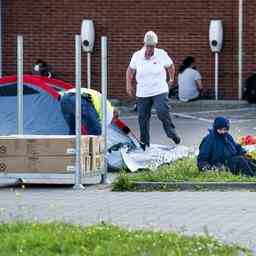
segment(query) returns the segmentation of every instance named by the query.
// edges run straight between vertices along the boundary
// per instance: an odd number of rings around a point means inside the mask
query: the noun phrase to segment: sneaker
[[[146,149],[146,144],[145,144],[142,142],[139,143],[143,151],[147,150]]]
[[[177,145],[181,143],[181,138],[178,136],[177,136],[173,138],[174,143]]]
[[[135,103],[132,109],[132,111],[137,112],[137,104]]]

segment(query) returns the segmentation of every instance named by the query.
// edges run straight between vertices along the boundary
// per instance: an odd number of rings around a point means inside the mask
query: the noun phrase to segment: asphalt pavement
[[[246,192],[142,192],[111,192],[108,188],[92,186],[83,191],[74,191],[70,188],[54,188],[20,189],[16,190],[4,189],[0,190],[0,222],[20,220],[47,222],[52,221],[60,221],[84,225],[88,225],[98,223],[102,221],[119,225],[127,228],[140,229],[147,229],[171,231],[176,231],[190,235],[207,233],[228,244],[236,243],[250,248],[256,252],[256,228],[255,223],[256,193]]]
[[[238,108],[239,109],[217,110],[202,110],[194,112],[179,112],[171,111],[172,118],[175,125],[178,133],[181,137],[183,142],[182,144],[191,148],[198,148],[199,145],[202,139],[208,132],[212,125],[214,118],[220,116],[224,116],[230,119],[231,123],[231,127],[230,132],[236,140],[242,136],[247,135],[256,135],[256,107],[248,105],[248,107]],[[151,143],[162,144],[167,145],[173,143],[169,138],[167,138],[162,127],[161,121],[157,118],[156,114],[152,114],[151,121],[150,129],[151,139]],[[121,115],[128,125],[134,132],[139,139],[139,129],[137,117],[137,112],[130,112],[129,115]]]

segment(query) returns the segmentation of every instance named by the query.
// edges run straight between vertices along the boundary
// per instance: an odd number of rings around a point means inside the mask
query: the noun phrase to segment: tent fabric
[[[72,84],[56,79],[32,75],[24,75],[23,78],[23,114],[24,112],[23,121],[24,134],[33,135],[65,135],[69,134],[69,128],[62,114],[59,99],[61,92],[74,88]],[[0,135],[8,135],[17,134],[17,76],[7,76],[0,79]],[[108,138],[107,147],[110,148],[115,145],[125,145],[133,149],[135,146],[128,136],[121,131],[116,125],[112,124],[108,128]],[[108,152],[107,156],[110,169],[118,169],[124,167],[124,163],[120,151],[120,147],[116,147],[116,149]],[[84,129],[82,133],[86,133]]]
[[[46,83],[42,78],[29,75],[24,75],[24,93],[23,97],[24,107],[24,116],[23,118],[24,134],[56,135],[64,135],[68,134],[69,129],[67,124],[63,117],[58,99],[59,95],[58,91],[53,87],[49,85],[50,81],[54,86],[54,82],[50,80]],[[8,76],[0,79],[0,135],[6,135],[17,134],[17,93],[15,94],[17,90],[17,76]],[[65,89],[59,84],[58,87]]]
[[[53,78],[44,77],[36,75],[36,76],[33,77],[37,78],[51,86],[58,89],[68,90],[74,88],[74,86],[70,83],[65,82],[61,80]]]
[[[24,115],[23,120],[24,134],[33,135],[65,135],[69,134],[69,128],[62,114],[59,99],[61,92],[74,88],[72,84],[56,79],[31,75],[24,75],[23,80],[23,91]],[[157,148],[145,151],[138,149],[132,140],[115,124],[108,125],[107,156],[109,169],[116,170],[126,167],[132,171],[142,168],[148,168],[155,167],[165,162],[169,162],[177,159],[187,152],[177,148],[173,149],[163,147],[158,145]],[[0,135],[8,135],[17,134],[17,76],[7,76],[0,79]]]
[[[109,149],[113,148],[113,150],[108,150],[107,154],[108,164],[108,168],[111,170],[118,170],[124,168],[125,166],[121,153],[121,149],[125,146],[127,148],[131,149],[135,149],[136,147],[130,138],[123,132],[113,123],[112,124],[108,126],[107,147]],[[113,147],[116,145],[116,148]]]
[[[47,92],[55,98],[58,99],[59,95],[59,94],[54,88],[50,86],[45,82],[37,77],[30,75],[24,75],[23,79],[23,83],[26,85],[30,84]],[[11,84],[16,84],[17,82],[17,76],[7,76],[0,79],[0,86],[7,86]]]

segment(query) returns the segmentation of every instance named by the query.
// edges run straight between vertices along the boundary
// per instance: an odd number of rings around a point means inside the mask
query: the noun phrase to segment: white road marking
[[[196,116],[196,114],[205,114],[214,113],[233,112],[246,111],[254,109],[255,108],[249,107],[251,108],[244,108],[221,110],[204,111],[194,112],[189,113],[187,112],[181,113],[171,112],[171,115],[177,117],[188,119],[190,119],[211,123],[213,122],[213,119],[205,118]],[[230,118],[230,122],[233,123],[238,123],[251,122],[256,120],[254,119],[250,119],[238,120]],[[129,120],[138,118],[137,115],[130,115],[132,116],[126,116],[122,118],[128,120]],[[156,117],[158,116],[154,113],[153,112],[152,117]],[[256,126],[254,129],[256,130]]]
[[[173,116],[174,114],[174,116],[188,119],[192,119],[202,121],[209,122],[213,122],[211,121],[213,120],[204,118],[193,116],[194,115],[190,115],[183,113],[185,114],[181,113],[172,113]]]
[[[252,110],[252,109],[256,110],[256,108],[251,107],[249,108],[240,108],[234,109],[230,109],[214,110],[206,111],[190,112],[193,114],[198,114],[211,113],[215,113],[230,112],[245,111]],[[188,113],[189,114],[188,112],[184,112],[184,113]]]

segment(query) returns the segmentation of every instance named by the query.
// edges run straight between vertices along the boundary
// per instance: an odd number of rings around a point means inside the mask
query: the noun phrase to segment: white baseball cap
[[[145,45],[150,46],[155,46],[158,42],[158,38],[155,32],[151,31],[150,31],[146,32],[146,33],[144,37],[144,41]]]

